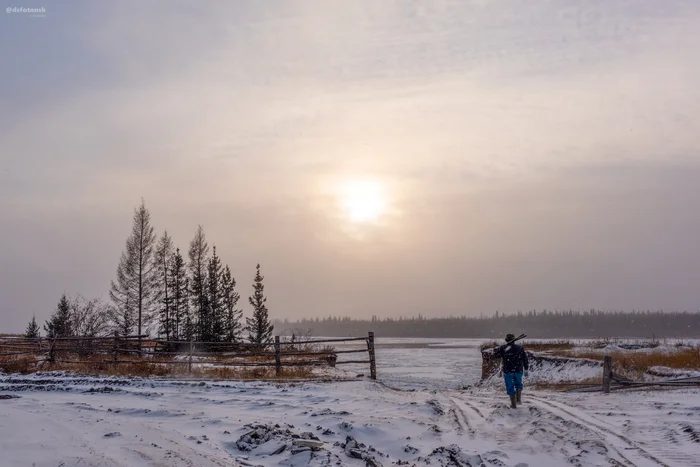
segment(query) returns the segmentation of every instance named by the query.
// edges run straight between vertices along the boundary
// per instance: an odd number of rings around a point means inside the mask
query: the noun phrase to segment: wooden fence
[[[148,364],[187,365],[188,374],[192,372],[193,365],[200,364],[234,367],[275,367],[276,375],[280,375],[284,367],[336,366],[346,364],[369,364],[370,379],[376,379],[376,366],[374,332],[369,332],[367,337],[359,337],[312,340],[288,340],[275,336],[274,343],[267,345],[239,343],[185,341],[169,341],[150,339],[146,336],[79,337],[45,338],[32,339],[13,337],[0,338],[0,369],[9,357],[36,356],[35,363],[54,363],[90,365]],[[334,349],[331,344],[363,342],[367,345],[357,349]],[[367,352],[367,359],[338,359],[342,356]],[[322,343],[325,347],[319,348]]]
[[[605,355],[603,365],[602,388],[598,389],[607,395],[612,390],[639,388],[658,386],[659,387],[681,387],[700,386],[700,377],[689,377],[677,378],[655,381],[635,381],[615,373],[613,369],[613,357]]]
[[[654,381],[636,381],[613,372],[613,357],[604,355],[603,364],[602,384],[594,385],[587,384],[583,385],[576,383],[560,383],[559,386],[578,386],[571,391],[584,392],[599,392],[608,393],[617,390],[658,386],[659,387],[679,387],[700,386],[700,377],[685,377]],[[494,357],[490,349],[482,350],[482,375],[480,379],[484,380],[499,372],[501,359]],[[528,353],[531,365],[538,362],[547,362],[560,367],[576,363],[581,359],[562,357],[553,357]]]

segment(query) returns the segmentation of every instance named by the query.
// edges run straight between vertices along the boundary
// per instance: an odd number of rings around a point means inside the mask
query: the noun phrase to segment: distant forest
[[[635,311],[631,312],[609,312],[597,310],[585,311],[548,311],[544,310],[504,314],[497,313],[490,317],[468,317],[430,318],[425,317],[372,319],[365,320],[346,317],[334,317],[307,319],[296,321],[274,321],[274,327],[284,334],[303,333],[324,336],[361,336],[372,330],[380,337],[472,338],[501,338],[507,333],[524,333],[533,338],[598,338],[615,337],[648,338],[657,337],[700,338],[700,313]]]

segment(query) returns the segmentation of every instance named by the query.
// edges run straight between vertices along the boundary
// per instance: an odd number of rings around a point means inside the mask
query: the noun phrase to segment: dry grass
[[[638,340],[631,340],[623,338],[611,337],[606,337],[606,338],[588,342],[583,346],[597,349],[601,349],[611,345],[620,346],[631,346],[637,348],[656,348],[663,344],[667,344],[668,340],[664,339],[654,338]]]
[[[185,361],[180,360],[176,364],[173,356],[152,358],[148,357],[128,356],[120,357],[136,363],[113,363],[110,356],[99,354],[84,356],[73,353],[57,352],[55,362],[42,361],[43,357],[32,355],[10,356],[0,357],[0,371],[8,373],[31,373],[42,370],[47,371],[72,371],[78,374],[93,375],[152,377],[190,377],[220,379],[273,379],[278,380],[311,378],[316,376],[312,367],[306,366],[283,367],[280,376],[276,376],[275,367],[256,367],[234,366],[233,361],[220,355],[212,356],[209,361],[220,363],[232,363],[232,365],[206,365],[207,362],[193,362],[191,374]],[[250,357],[237,362],[274,364],[274,358],[266,357]],[[309,357],[285,357],[282,361],[300,363],[310,361]]]
[[[555,351],[570,350],[574,348],[574,344],[572,342],[564,340],[559,340],[555,341],[529,342],[523,345],[526,349],[532,351],[536,352]]]
[[[51,363],[47,359],[49,348],[39,349],[35,343],[13,341],[3,347],[5,355],[0,355],[0,371],[12,373],[30,373],[42,370],[71,371],[79,374],[151,377],[187,377],[229,379],[269,379],[276,380],[314,378],[316,365],[326,366],[335,355],[335,347],[322,344],[297,342],[307,340],[311,336],[294,336],[296,342],[291,345],[282,345],[282,367],[280,376],[276,375],[274,347],[230,349],[226,351],[206,353],[206,349],[195,348],[196,353],[204,356],[194,356],[191,372],[188,364],[189,346],[178,355],[173,353],[176,349],[161,353],[148,353],[142,356],[135,353],[120,352],[117,364],[114,359],[112,339],[84,341],[77,344],[72,341],[57,341],[50,345],[55,358]],[[121,349],[136,350],[136,340],[119,344]],[[8,355],[12,351],[20,352],[29,351],[34,353],[26,355]],[[267,355],[254,355],[266,352]]]
[[[554,340],[550,341],[546,341],[518,342],[518,345],[522,346],[527,350],[536,352],[553,351],[570,350],[574,348],[574,344],[567,340]],[[493,342],[484,343],[480,346],[480,350],[498,347],[504,344],[501,342],[493,341]]]
[[[613,365],[617,372],[623,375],[642,373],[646,372],[650,367],[659,366],[685,370],[700,370],[700,347],[689,347],[685,348],[678,348],[671,352],[614,352],[607,354],[613,358]],[[583,351],[585,352],[577,352],[575,356],[581,358],[587,358],[595,360],[603,360],[604,355],[600,353]]]
[[[315,376],[312,367],[283,367],[280,376],[276,377],[275,367],[256,367],[222,366],[204,367],[193,363],[192,373],[188,372],[187,365],[177,365],[147,362],[141,363],[123,363],[116,365],[104,362],[86,363],[73,364],[60,362],[37,364],[35,358],[15,358],[10,362],[4,361],[0,363],[0,370],[9,373],[32,373],[40,370],[47,371],[71,371],[82,375],[105,376],[167,377],[192,377],[214,379],[266,379],[311,378]]]
[[[500,342],[494,341],[490,341],[492,342],[486,342],[480,345],[479,349],[482,351],[485,350],[498,347],[499,346],[503,344]]]
[[[20,355],[18,356],[8,356],[0,357],[0,371],[11,373],[20,373],[25,374],[37,371],[39,368],[39,363],[37,363],[37,357],[33,355]]]

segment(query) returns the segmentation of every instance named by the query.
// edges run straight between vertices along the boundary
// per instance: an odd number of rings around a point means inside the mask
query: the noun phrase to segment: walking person
[[[495,358],[502,358],[502,365],[503,373],[507,394],[509,395],[511,403],[510,408],[517,408],[517,404],[521,402],[521,395],[523,387],[522,383],[523,373],[527,378],[528,374],[529,364],[527,355],[524,348],[512,342],[516,337],[512,334],[507,334],[506,339],[506,344],[496,349],[493,354]]]

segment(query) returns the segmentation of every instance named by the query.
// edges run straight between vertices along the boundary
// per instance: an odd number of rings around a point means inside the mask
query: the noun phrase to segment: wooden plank
[[[363,353],[367,353],[367,349],[360,349],[356,350],[337,351],[321,352],[282,352],[281,355],[282,357],[301,356],[327,356],[335,354]]]
[[[330,339],[318,340],[296,341],[293,342],[289,341],[282,341],[280,345],[286,345],[309,344],[319,343],[342,342],[347,342],[367,340],[364,336],[359,338],[344,338]]]
[[[371,364],[371,361],[369,360],[353,360],[349,361],[338,361],[337,360],[336,365],[345,364]]]
[[[52,338],[48,340],[55,341],[100,341],[111,342],[113,336],[102,336],[100,337],[62,337]],[[140,336],[128,336],[120,337],[121,340],[130,340],[137,341],[138,337],[144,338],[148,338],[148,335],[144,335]]]
[[[27,355],[36,354],[37,352],[35,349],[34,351],[18,352],[4,353],[0,353],[0,357],[12,356],[21,355]]]

